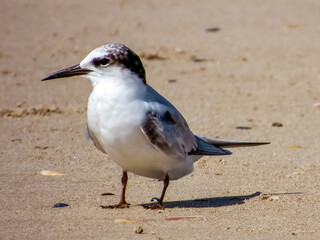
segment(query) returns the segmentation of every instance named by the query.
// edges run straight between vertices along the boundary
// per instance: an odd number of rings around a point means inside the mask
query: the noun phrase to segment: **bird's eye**
[[[102,67],[106,67],[108,65],[110,61],[108,58],[101,58],[103,59],[95,60],[94,63],[98,68],[98,66]]]
[[[108,58],[104,58],[99,61],[100,66],[104,67],[108,65],[110,60]]]

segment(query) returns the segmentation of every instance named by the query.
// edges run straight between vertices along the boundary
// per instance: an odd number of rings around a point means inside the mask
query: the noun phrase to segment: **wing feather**
[[[189,128],[186,122],[181,115],[177,112],[172,113],[169,109],[165,109],[165,111],[153,111],[151,110],[146,113],[146,118],[141,127],[142,131],[156,149],[176,158],[185,158],[189,152],[196,148],[196,141],[195,137]]]

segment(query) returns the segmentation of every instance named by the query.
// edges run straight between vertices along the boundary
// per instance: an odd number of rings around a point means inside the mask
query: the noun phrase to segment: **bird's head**
[[[122,44],[108,44],[95,49],[86,57],[78,64],[64,69],[54,73],[43,79],[42,81],[75,76],[81,76],[88,77],[94,84],[104,79],[113,78],[118,78],[126,74],[132,74],[137,77],[138,81],[142,81],[143,84],[146,84],[146,77],[145,70],[139,56],[134,53],[131,49]]]

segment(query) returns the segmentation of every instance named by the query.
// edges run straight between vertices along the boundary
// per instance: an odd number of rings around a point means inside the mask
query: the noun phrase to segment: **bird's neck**
[[[100,78],[95,79],[91,79],[93,88],[93,93],[98,96],[108,101],[110,100],[114,102],[114,101],[123,103],[128,102],[142,98],[145,94],[147,86],[138,76],[128,71],[121,71],[107,76],[102,79]]]

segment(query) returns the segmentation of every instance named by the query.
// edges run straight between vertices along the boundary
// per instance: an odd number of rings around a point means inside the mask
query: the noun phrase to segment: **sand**
[[[320,4],[319,0],[221,1],[115,1],[60,1],[11,0],[1,2],[0,15],[1,33],[0,50],[0,162],[1,194],[0,203],[0,239],[304,239],[320,239],[320,160],[319,147],[320,125],[320,53]],[[121,170],[108,156],[101,153],[85,137],[87,99],[91,91],[90,81],[78,77],[45,82],[39,81],[50,73],[78,63],[92,50],[102,44],[123,42],[141,56],[147,72],[147,82],[173,103],[185,117],[194,132],[204,135],[245,140],[270,141],[270,145],[251,148],[234,149],[231,156],[205,157],[195,164],[195,172],[181,179],[171,182],[165,198],[165,210],[156,211],[144,209],[141,204],[150,202],[151,197],[160,197],[162,182],[129,174],[127,200],[133,205],[128,209],[103,209],[99,206],[119,202]],[[63,175],[41,175],[42,170],[55,171]],[[66,203],[66,207],[53,208],[56,203]]]

